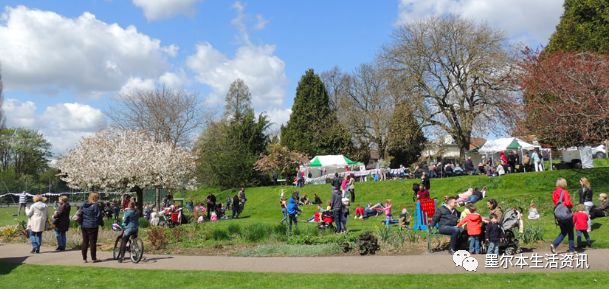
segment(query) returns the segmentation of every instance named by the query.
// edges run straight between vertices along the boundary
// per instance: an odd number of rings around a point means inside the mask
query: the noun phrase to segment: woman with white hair
[[[32,249],[31,253],[40,253],[40,249],[42,240],[42,233],[45,231],[47,222],[48,212],[47,206],[44,202],[44,198],[40,195],[33,196],[34,203],[28,207],[26,207],[26,214],[28,218],[28,229],[30,233],[30,237],[32,244]]]

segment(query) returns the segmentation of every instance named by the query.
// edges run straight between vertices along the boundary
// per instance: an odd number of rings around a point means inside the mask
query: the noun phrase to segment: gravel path
[[[98,258],[103,262],[83,264],[80,251],[53,252],[53,248],[43,247],[40,254],[30,254],[31,247],[26,244],[0,244],[0,262],[52,265],[144,269],[200,270],[211,271],[309,273],[385,274],[404,274],[411,273],[416,274],[469,273],[462,267],[457,267],[449,254],[445,252],[420,255],[398,256],[346,256],[324,257],[245,257],[145,255],[143,260],[138,264],[133,264],[129,261],[120,264],[112,259],[111,252],[98,252]],[[570,268],[557,269],[520,267],[512,266],[508,269],[500,268],[485,268],[485,255],[475,255],[479,263],[477,272],[493,272],[497,273],[514,272],[566,271],[583,270]],[[609,249],[587,250],[589,270],[609,270]],[[543,258],[547,252],[535,252],[542,256],[542,263],[536,263],[542,266],[550,263]],[[524,253],[524,256],[530,258],[533,253]],[[526,259],[527,264],[531,265],[530,259]],[[512,263],[516,264],[516,259],[512,259]]]

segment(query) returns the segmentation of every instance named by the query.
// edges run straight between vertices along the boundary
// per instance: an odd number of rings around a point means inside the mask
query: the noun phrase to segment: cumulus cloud
[[[504,31],[509,39],[526,42],[531,45],[537,46],[541,44],[545,45],[558,23],[563,10],[563,1],[553,0],[539,0],[535,1],[523,0],[436,0],[432,1],[426,0],[400,0],[399,5],[399,14],[397,24],[406,23],[430,16],[439,16],[452,14],[475,20],[479,20]]]
[[[66,103],[58,104],[47,107],[42,113],[38,113],[36,105],[30,101],[21,101],[14,99],[7,99],[4,105],[8,127],[21,127],[40,131],[52,145],[52,150],[54,154],[60,154],[68,150],[77,144],[82,137],[92,135],[97,131],[107,127],[107,121],[104,114],[100,110],[84,104],[76,103]]]
[[[290,108],[283,109],[281,108],[276,108],[278,109],[273,109],[269,111],[265,111],[264,113],[269,117],[269,120],[271,124],[271,130],[275,130],[279,129],[282,125],[285,125],[288,121],[292,111]]]
[[[235,79],[240,78],[248,85],[252,94],[252,100],[254,107],[257,111],[282,108],[287,80],[284,61],[275,55],[275,46],[266,44],[256,45],[250,42],[246,21],[245,5],[238,1],[232,5],[236,12],[236,16],[231,22],[239,31],[239,41],[241,45],[237,50],[235,56],[231,58],[217,49],[210,43],[201,43],[197,45],[196,53],[187,58],[186,65],[194,72],[197,81],[210,87],[212,91],[207,100],[208,104],[221,104],[230,85]]]
[[[230,58],[216,49],[209,43],[197,44],[197,52],[187,59],[187,66],[195,72],[197,81],[211,87],[213,91],[208,100],[212,104],[217,104],[222,102],[231,82],[238,78],[244,80],[252,93],[252,101],[255,108],[276,107],[282,105],[287,81],[284,62],[274,54],[275,47],[273,45],[243,46],[238,49],[234,58]]]
[[[132,3],[136,6],[142,9],[146,18],[150,21],[152,21],[170,18],[179,14],[186,15],[190,15],[194,14],[194,7],[197,2],[200,2],[200,0],[133,0]]]
[[[67,18],[53,12],[37,10],[21,6],[14,8],[6,8],[0,21],[0,59],[2,63],[4,80],[7,88],[37,93],[54,94],[66,90],[79,95],[96,95],[119,90],[130,78],[157,78],[169,69],[167,59],[177,53],[178,47],[174,45],[162,46],[160,41],[139,32],[132,25],[124,28],[116,24],[109,24],[99,20],[93,14],[86,12],[75,18]]]

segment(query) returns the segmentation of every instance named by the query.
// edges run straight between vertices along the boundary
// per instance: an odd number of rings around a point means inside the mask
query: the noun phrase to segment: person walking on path
[[[581,187],[579,191],[579,204],[583,204],[585,206],[585,210],[588,215],[592,214],[591,213],[591,210],[594,205],[593,201],[593,191],[591,187],[590,181],[585,177],[580,178],[580,185]],[[588,234],[591,230],[592,222],[590,217],[587,221],[588,227],[587,225],[587,230]]]
[[[588,224],[589,216],[586,212],[586,207],[582,204],[578,204],[576,207],[576,211],[573,215],[573,220],[576,231],[577,241],[577,248],[583,248],[582,241],[582,235],[585,237],[587,246],[591,248],[591,241],[590,237],[588,233]]]
[[[18,216],[20,215],[22,210],[24,210],[24,214],[27,204],[27,198],[31,196],[33,196],[32,195],[24,191],[21,191],[23,192],[19,194],[19,205],[17,217]]]
[[[34,203],[25,209],[25,213],[28,218],[28,229],[30,233],[30,237],[32,245],[32,249],[31,253],[40,253],[40,249],[42,241],[42,234],[45,230],[47,225],[48,209],[44,202],[44,198],[40,195],[33,196]]]
[[[96,251],[99,226],[103,226],[103,219],[102,210],[98,203],[99,199],[99,194],[96,192],[89,193],[88,202],[83,205],[80,212],[81,216],[80,218],[81,222],[82,239],[81,250],[84,263],[87,263],[87,251],[90,247],[91,258],[94,263],[98,262]],[[127,209],[130,207],[127,204]]]
[[[574,243],[574,225],[571,211],[570,211],[573,205],[568,191],[567,190],[567,181],[563,178],[559,178],[556,183],[556,188],[552,194],[552,199],[555,206],[554,212],[557,224],[560,228],[560,232],[559,234],[550,246],[552,253],[556,253],[556,248],[558,247],[565,237],[568,237],[569,248],[569,252],[575,252]]]
[[[67,239],[66,238],[66,232],[69,230],[70,214],[71,207],[68,201],[68,196],[59,196],[59,205],[52,218],[53,220],[53,224],[55,227],[55,233],[58,245],[55,251],[65,251]]]

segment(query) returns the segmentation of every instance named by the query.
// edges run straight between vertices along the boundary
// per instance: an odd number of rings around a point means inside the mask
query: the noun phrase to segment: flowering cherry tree
[[[118,129],[110,129],[101,131],[90,137],[83,138],[78,146],[58,159],[57,166],[61,172],[60,176],[70,187],[89,190],[98,189],[130,189],[138,194],[138,207],[140,211],[143,204],[143,188],[150,187],[161,188],[180,188],[194,185],[195,158],[189,151],[165,142],[155,142],[147,134],[138,131]],[[157,193],[157,206],[159,198]]]

